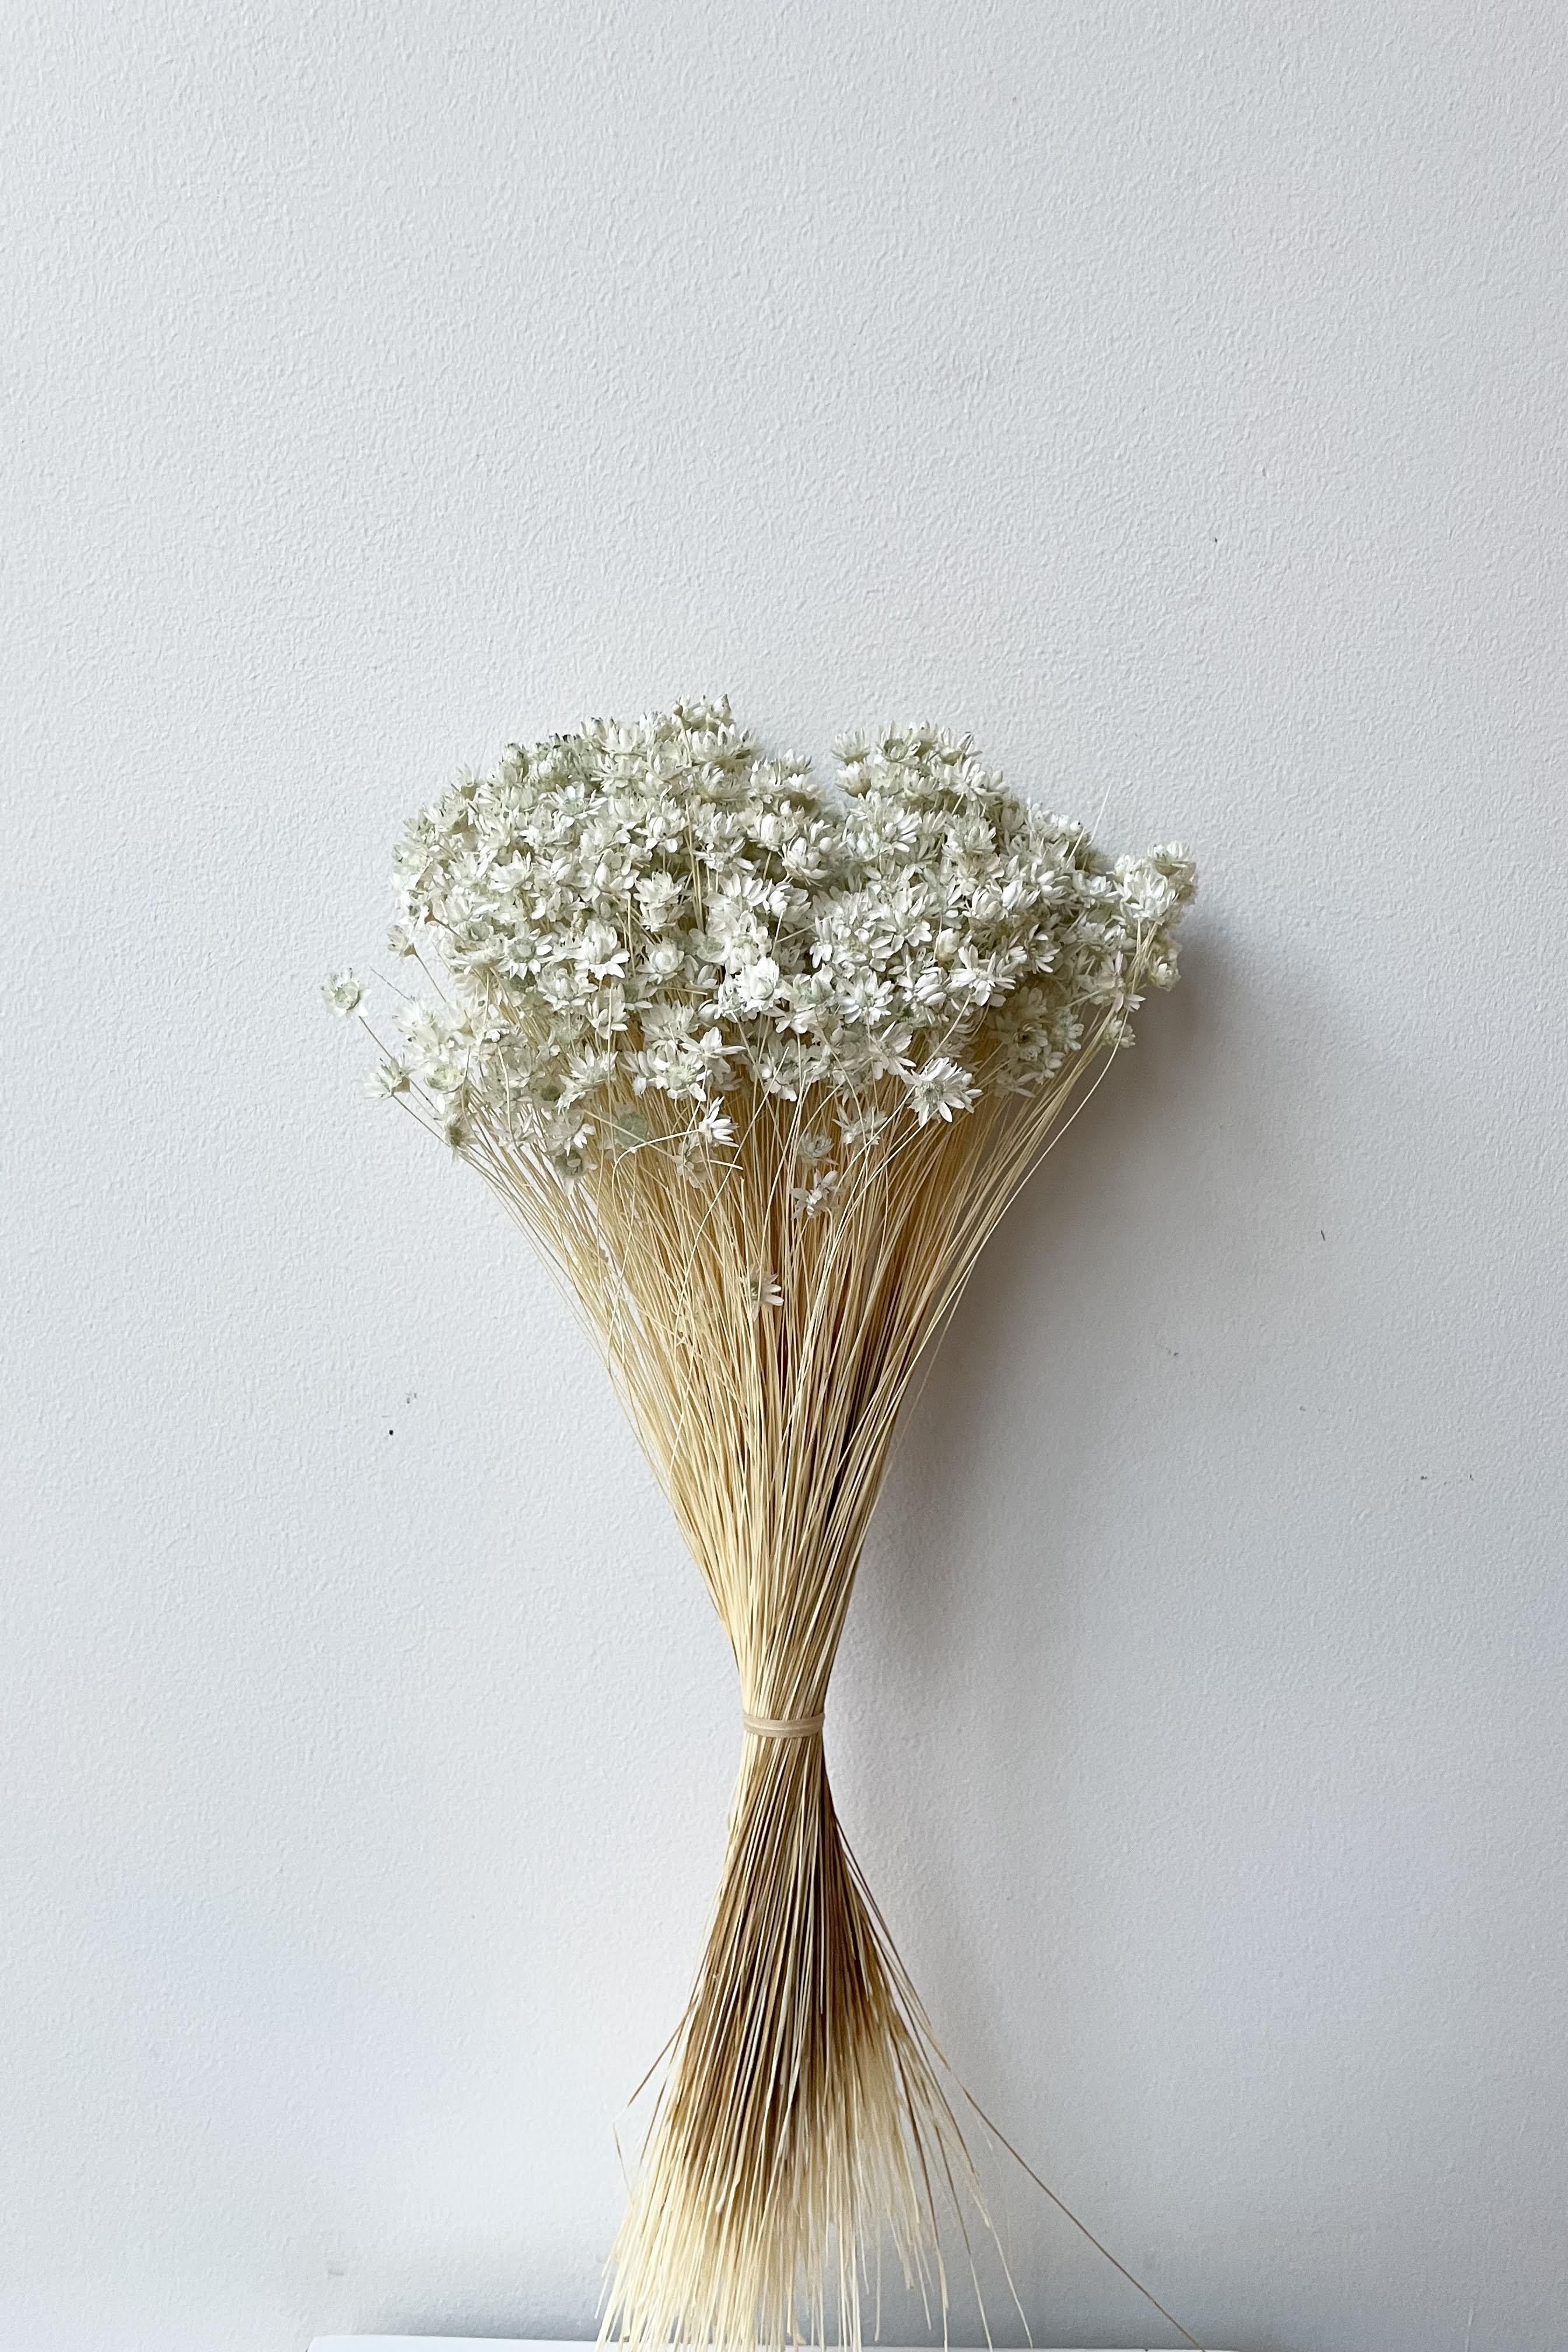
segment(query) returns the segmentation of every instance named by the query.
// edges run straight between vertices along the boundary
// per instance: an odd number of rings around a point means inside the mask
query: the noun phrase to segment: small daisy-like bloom
[[[721,1102],[713,1101],[706,1106],[694,1129],[695,1136],[709,1147],[722,1148],[733,1147],[736,1139],[733,1122]]]
[[[828,1210],[839,1187],[840,1179],[837,1170],[823,1169],[815,1172],[808,1183],[792,1188],[792,1202],[798,1214],[809,1218],[823,1214]]]
[[[777,993],[781,976],[778,965],[769,958],[760,958],[738,973],[730,984],[737,1008],[744,1014],[764,1012],[772,1003]]]
[[[406,1065],[390,1057],[384,1057],[366,1075],[363,1082],[363,1091],[374,1099],[390,1097],[407,1092],[410,1081],[410,1073]]]
[[[627,963],[627,951],[621,946],[616,930],[607,921],[590,922],[577,946],[577,960],[592,977],[601,981],[618,978]]]
[[[651,1131],[647,1118],[635,1110],[626,1109],[614,1116],[606,1124],[606,1136],[611,1148],[617,1152],[634,1151],[648,1142]]]
[[[773,1275],[765,1269],[754,1268],[746,1271],[742,1278],[742,1291],[749,1307],[753,1311],[778,1307],[784,1303],[782,1287]]]
[[[681,887],[677,877],[668,872],[657,872],[639,879],[636,890],[638,912],[649,931],[660,931],[673,920],[681,898]]]
[[[909,1099],[921,1127],[936,1118],[950,1123],[955,1114],[969,1109],[979,1092],[968,1072],[948,1056],[937,1056],[914,1074],[908,1084]]]
[[[363,1002],[364,991],[360,979],[352,970],[346,969],[329,979],[323,985],[321,992],[323,1001],[330,1010],[345,1018],[353,1014]]]
[[[858,1111],[842,1120],[841,1132],[845,1146],[852,1152],[868,1149],[889,1124],[889,1113],[874,1107]]]

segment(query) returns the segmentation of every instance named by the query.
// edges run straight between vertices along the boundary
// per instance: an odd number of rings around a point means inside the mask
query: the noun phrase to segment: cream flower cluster
[[[974,761],[967,740],[923,725],[843,740],[826,790],[798,757],[763,758],[722,703],[688,703],[630,723],[600,721],[506,755],[493,777],[461,781],[410,822],[395,855],[404,919],[389,936],[395,951],[445,966],[446,986],[402,1005],[403,1050],[384,1057],[367,1083],[374,1093],[412,1096],[458,1146],[479,1120],[574,1179],[599,1154],[665,1140],[690,1158],[733,1143],[738,1089],[800,1103],[805,1127],[829,1116],[850,1145],[896,1117],[921,1125],[963,1115],[985,1090],[1027,1094],[1047,1083],[1109,1019],[1121,1043],[1142,986],[1169,987],[1176,976],[1173,929],[1194,890],[1194,865],[1179,846],[1108,865],[1080,827],[1028,807]],[[344,971],[323,992],[340,1013],[360,1010],[362,983]],[[802,1195],[832,1186],[831,1170],[814,1179],[806,1152]]]

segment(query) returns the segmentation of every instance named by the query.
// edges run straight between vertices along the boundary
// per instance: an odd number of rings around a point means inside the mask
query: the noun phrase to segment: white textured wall
[[[1185,835],[1205,870],[1184,979],[995,1246],[911,1425],[836,1682],[829,1748],[847,1822],[953,2058],[1025,2152],[1199,2334],[1254,2352],[1547,2352],[1563,2315],[1561,1179],[1550,1118],[1563,1093],[1564,18],[1552,4],[662,5],[12,5],[5,72],[5,1573],[0,1672],[0,2343],[16,2352],[279,2352],[329,2326],[586,2333],[621,2197],[610,2119],[675,2021],[714,1878],[738,1727],[723,1643],[586,1349],[478,1182],[362,1101],[318,979],[380,941],[394,826],[463,763],[585,714],[723,688],[768,740],[820,749],[849,720],[927,713],[970,728],[1017,783],[1101,821],[1115,845]],[[1144,2342],[1137,2302],[1015,2182],[1009,2243],[1037,2338]]]

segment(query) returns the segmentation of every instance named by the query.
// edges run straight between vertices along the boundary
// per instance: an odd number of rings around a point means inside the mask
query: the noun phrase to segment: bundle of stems
[[[821,1738],[832,1667],[901,1405],[996,1224],[1060,1127],[1072,1096],[1126,1043],[1142,988],[1175,981],[1174,929],[1194,891],[1194,866],[1177,845],[1109,865],[1080,827],[1027,807],[975,761],[967,739],[924,726],[844,739],[831,793],[791,753],[766,761],[718,702],[511,747],[495,777],[464,779],[410,823],[396,854],[404,915],[388,941],[432,981],[436,1001],[404,997],[402,1055],[384,1053],[369,1088],[400,1102],[484,1175],[552,1263],[595,1338],[726,1628],[738,1670],[744,1740],[721,1885],[693,1993],[675,2040],[612,2269],[604,2332],[639,2348],[682,2343],[728,2352],[861,2336],[861,2295],[889,2235],[907,2278],[948,2305],[940,2222],[984,2207],[924,2014],[837,1825]],[[359,1010],[364,989],[345,971],[323,992],[341,1014]]]
[[[585,1314],[733,1647],[745,1729],[717,1905],[616,2251],[603,2335],[642,2347],[684,2342],[733,2352],[801,2340],[860,2344],[862,2290],[889,2233],[907,2281],[948,2307],[941,2219],[985,2207],[923,2012],[837,1823],[820,1731],[832,1667],[901,1403],[989,1236],[1058,1128],[1071,1094],[1102,1066],[1123,1015],[1111,1013],[1056,1085],[1032,1096],[985,1094],[961,1120],[876,1125],[848,1163],[830,1215],[802,1217],[792,1203],[807,1114],[758,1092],[729,1099],[738,1140],[710,1188],[695,1188],[672,1153],[649,1144],[599,1161],[569,1191],[529,1153],[480,1124],[466,1151],[554,1262]]]

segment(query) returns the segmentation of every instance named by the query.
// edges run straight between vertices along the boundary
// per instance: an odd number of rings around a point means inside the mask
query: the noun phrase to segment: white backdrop
[[[1132,847],[1185,835],[1205,869],[1184,976],[997,1243],[909,1429],[836,1680],[828,1744],[844,1816],[953,2060],[1022,2150],[1197,2333],[1250,2352],[1547,2352],[1563,2301],[1560,1171],[1551,1118],[1562,1094],[1564,19],[1552,4],[711,5],[12,5],[5,36],[6,1226],[0,2341],[13,2352],[277,2352],[329,2327],[586,2334],[622,2195],[610,2123],[679,2014],[714,1878],[739,1727],[726,1648],[587,1349],[479,1183],[354,1091],[358,1060],[316,994],[328,967],[376,958],[395,825],[462,765],[585,715],[723,689],[768,741],[822,751],[843,724],[926,714],[969,729],[1014,782]],[[1024,2308],[1044,2341],[1145,2341],[1138,2303],[1014,2177],[1005,2227]]]

